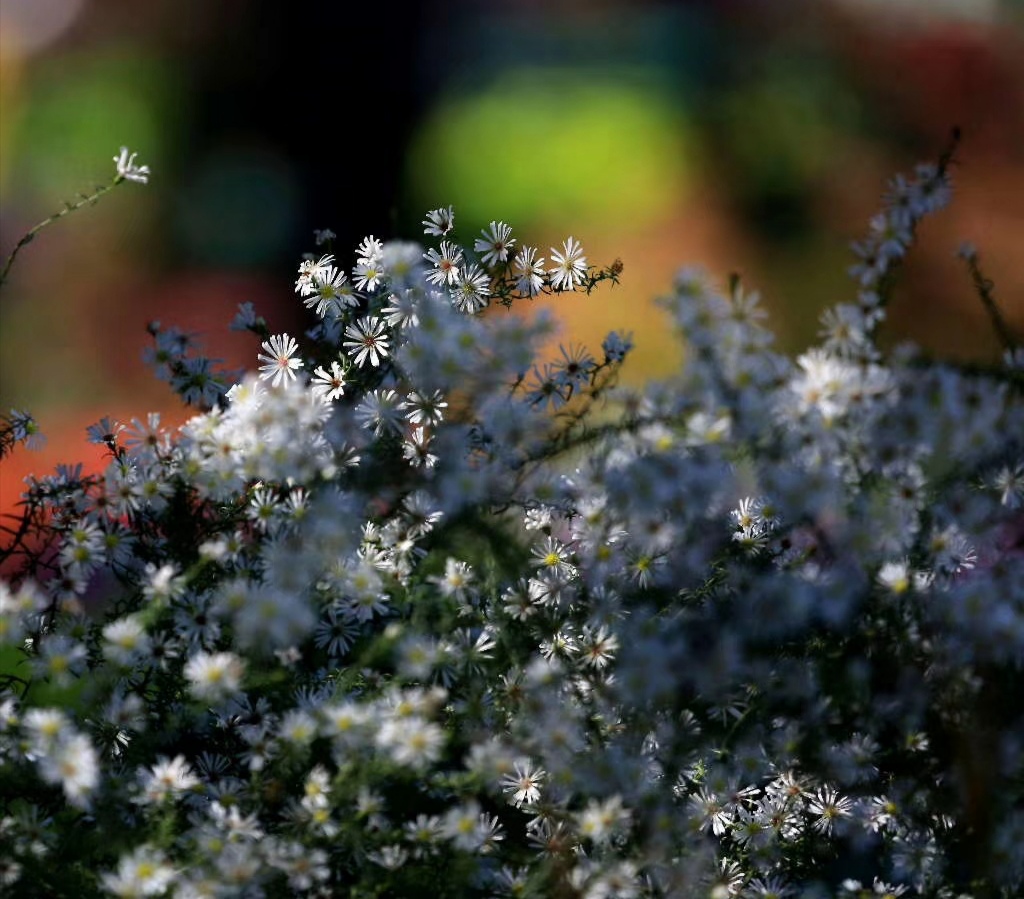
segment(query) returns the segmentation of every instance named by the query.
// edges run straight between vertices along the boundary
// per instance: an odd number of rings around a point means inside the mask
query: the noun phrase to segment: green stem
[[[107,193],[124,180],[123,176],[118,176],[109,184],[98,188],[91,194],[83,197],[75,203],[66,204],[63,209],[39,223],[22,236],[7,259],[0,276],[0,287],[4,283],[17,255],[21,249],[32,241],[41,230],[65,216],[87,205],[95,203],[102,196]]]

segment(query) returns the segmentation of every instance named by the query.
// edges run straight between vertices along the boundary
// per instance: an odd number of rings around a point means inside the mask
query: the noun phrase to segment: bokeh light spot
[[[0,5],[0,43],[5,54],[9,53],[19,56],[27,56],[51,44],[73,24],[84,4],[84,0],[4,0]]]
[[[438,103],[413,141],[409,167],[411,198],[424,209],[452,202],[463,221],[484,222],[499,216],[519,226],[583,220],[592,225],[612,225],[626,218],[642,225],[665,216],[678,201],[689,171],[684,123],[677,101],[646,79],[557,70],[524,70],[506,74],[478,92],[449,95]]]

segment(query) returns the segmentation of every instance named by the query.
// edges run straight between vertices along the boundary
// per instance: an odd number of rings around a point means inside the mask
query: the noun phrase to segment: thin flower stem
[[[94,204],[101,197],[107,193],[124,180],[123,176],[118,176],[109,184],[99,187],[91,195],[83,195],[77,202],[65,204],[64,208],[39,223],[22,236],[8,257],[0,276],[0,286],[5,281],[17,255],[23,247],[32,242],[40,231],[63,217],[87,205]]]
[[[978,257],[975,253],[969,253],[964,256],[967,265],[976,291],[989,316],[994,330],[1004,350],[1012,352],[1016,349],[1017,343],[994,297],[994,284],[990,279],[986,278],[981,270]]]
[[[948,143],[938,158],[936,170],[927,183],[933,187],[942,184],[947,178],[951,167],[957,162],[956,153],[962,138],[960,126],[954,126],[951,130]],[[904,266],[903,256],[891,261],[881,278],[877,286],[880,308],[885,309],[890,305],[894,291]],[[910,225],[910,243],[914,242],[919,221],[922,216],[918,215]],[[869,336],[875,337],[880,320],[869,329]]]

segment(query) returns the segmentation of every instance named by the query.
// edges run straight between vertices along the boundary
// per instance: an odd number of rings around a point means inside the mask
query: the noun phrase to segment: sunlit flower
[[[512,794],[509,801],[517,807],[537,802],[540,798],[540,786],[546,776],[546,771],[537,767],[533,767],[528,760],[516,760],[514,770],[502,779],[502,788],[505,793]]]
[[[511,248],[516,243],[516,239],[511,237],[511,227],[504,222],[492,221],[487,229],[481,231],[482,237],[475,240],[474,249],[477,253],[482,253],[481,260],[484,266],[491,266],[506,262]]]
[[[168,864],[162,852],[147,845],[137,846],[129,855],[121,857],[115,873],[104,873],[100,875],[103,888],[109,893],[122,899],[136,899],[147,896],[161,896],[175,881],[178,873]]]
[[[184,669],[184,673],[193,694],[197,699],[216,702],[232,696],[239,690],[244,672],[244,663],[236,654],[228,652],[209,653],[202,650],[190,658]]]
[[[40,761],[40,773],[44,780],[61,786],[69,802],[80,808],[88,808],[92,795],[99,785],[100,777],[99,757],[89,738],[82,734],[71,734],[60,740]]]
[[[128,180],[144,184],[148,182],[150,171],[148,166],[135,164],[136,153],[129,153],[128,148],[122,146],[118,155],[112,158],[116,166],[117,180]]]
[[[286,333],[278,335],[273,335],[261,345],[267,354],[259,354],[258,358],[263,364],[259,368],[262,378],[271,381],[272,386],[279,386],[285,379],[292,381],[296,378],[295,371],[303,366],[303,360],[297,357],[298,345],[297,341]]]
[[[315,368],[311,388],[316,395],[320,396],[326,401],[332,401],[341,398],[347,383],[343,367],[336,361],[331,361],[329,370],[322,366]]]
[[[444,237],[451,231],[454,225],[454,211],[452,206],[448,206],[426,212],[426,219],[422,222],[425,234]]]
[[[424,258],[433,265],[433,270],[426,275],[427,280],[434,284],[441,285],[445,284],[454,285],[458,276],[460,264],[463,256],[462,249],[450,241],[442,241],[439,249],[430,249],[424,254]]]
[[[118,619],[105,626],[103,630],[105,656],[115,663],[125,665],[149,652],[150,640],[138,615],[130,615]]]
[[[379,366],[382,360],[387,358],[389,347],[386,324],[381,318],[373,316],[365,316],[346,328],[344,346],[352,356],[356,365],[362,366],[368,361],[375,368]]]
[[[583,281],[586,275],[587,263],[580,243],[570,236],[564,243],[563,251],[559,252],[555,248],[551,248],[551,259],[554,264],[549,270],[551,287],[557,290],[572,290]]]
[[[299,276],[295,284],[295,290],[301,296],[306,296],[315,291],[314,283],[324,280],[329,271],[333,270],[334,255],[326,253],[317,260],[311,258],[305,259],[300,263],[298,271]]]
[[[813,824],[814,829],[826,834],[831,834],[836,822],[841,819],[850,817],[853,812],[853,800],[848,797],[841,797],[832,787],[822,787],[808,800],[807,813],[818,816]]]
[[[200,782],[183,755],[179,754],[172,759],[162,757],[151,767],[142,771],[140,775],[142,791],[141,800],[150,803],[160,803],[169,798],[174,798],[198,786]]]
[[[513,273],[516,278],[516,289],[525,296],[532,297],[540,293],[543,287],[545,271],[544,266],[544,258],[535,256],[537,251],[535,247],[523,246],[514,258],[513,265]]]
[[[460,311],[470,314],[474,314],[488,305],[488,299],[490,292],[490,277],[474,264],[458,272],[455,279],[454,285],[450,290],[452,305]]]
[[[338,316],[346,309],[358,305],[358,300],[348,282],[345,274],[338,268],[331,266],[321,272],[310,275],[307,283],[303,290],[303,302],[306,307],[314,309],[316,315],[321,317]]]

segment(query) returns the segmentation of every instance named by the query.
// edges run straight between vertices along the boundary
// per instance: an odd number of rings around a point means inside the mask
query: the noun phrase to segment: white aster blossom
[[[356,366],[364,366],[367,362],[376,369],[389,354],[389,339],[385,322],[380,317],[366,316],[346,328],[344,346],[351,356]]]
[[[573,290],[577,286],[582,283],[586,275],[587,263],[580,243],[570,236],[564,243],[562,251],[551,248],[551,260],[553,264],[549,270],[550,282],[553,289],[561,291]]]
[[[487,229],[482,230],[480,237],[475,240],[474,249],[477,253],[482,254],[480,258],[483,265],[487,267],[495,266],[508,260],[510,250],[516,244],[516,239],[511,237],[511,227],[504,222],[492,221]]]
[[[523,246],[514,258],[513,267],[513,272],[516,277],[516,289],[525,296],[532,297],[540,293],[543,287],[545,273],[543,257],[537,257],[537,251],[535,247]]]
[[[139,897],[164,895],[177,879],[178,872],[169,864],[161,851],[147,845],[141,845],[119,860],[117,870],[100,874],[101,885],[109,894],[122,899],[135,899]]]
[[[454,211],[452,206],[448,206],[432,210],[426,213],[426,219],[422,222],[425,234],[442,237],[447,236],[454,226]]]
[[[262,379],[270,380],[272,385],[276,387],[285,379],[294,380],[296,376],[295,371],[303,366],[303,360],[296,355],[298,351],[298,342],[286,333],[274,335],[262,344],[263,352],[258,357],[263,364],[259,367]]]
[[[240,688],[245,666],[243,660],[232,652],[220,652],[212,653],[201,651],[190,658],[184,669],[185,676],[189,683],[192,694],[199,700],[214,702],[219,702],[234,695]]]
[[[129,153],[128,148],[122,146],[118,155],[112,158],[116,165],[117,180],[128,180],[143,184],[148,183],[150,172],[149,166],[140,165],[135,162],[137,153]]]
[[[200,781],[183,755],[177,755],[172,760],[162,756],[153,767],[140,771],[140,785],[142,791],[140,801],[158,804],[168,799],[174,799],[200,785]]]

